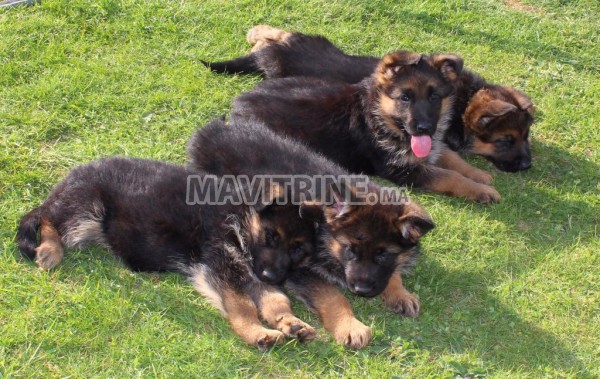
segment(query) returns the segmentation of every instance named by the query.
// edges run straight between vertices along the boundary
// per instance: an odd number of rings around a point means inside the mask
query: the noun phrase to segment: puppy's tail
[[[17,232],[16,239],[20,252],[31,260],[34,260],[36,255],[37,239],[37,235],[40,228],[42,208],[41,206],[32,210],[21,219]]]
[[[227,61],[217,62],[209,62],[201,60],[201,63],[214,72],[218,73],[239,74],[245,74],[262,73],[256,62],[256,57],[252,52],[251,54],[231,60]]]

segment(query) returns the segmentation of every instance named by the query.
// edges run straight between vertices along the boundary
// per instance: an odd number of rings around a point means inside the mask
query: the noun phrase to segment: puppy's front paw
[[[487,172],[486,171],[475,168],[473,168],[472,173],[471,171],[467,177],[476,182],[482,184],[489,185],[493,182],[493,177]]]
[[[262,332],[257,335],[255,340],[254,345],[260,349],[260,350],[265,351],[275,345],[280,345],[284,343],[285,339],[285,334],[277,330],[271,330],[265,328]]]
[[[478,184],[475,190],[470,197],[471,199],[480,203],[485,204],[498,203],[501,198],[500,194],[498,193],[496,189],[490,186],[482,184]]]
[[[368,345],[372,338],[371,329],[355,318],[350,318],[338,324],[333,332],[334,337],[337,342],[344,345],[349,348],[356,349],[364,347]]]
[[[415,317],[420,313],[420,303],[417,297],[409,292],[404,290],[392,296],[388,296],[382,297],[387,307],[394,312],[402,316]]]
[[[280,331],[284,333],[287,337],[291,338],[295,338],[302,342],[308,342],[314,339],[316,335],[316,330],[306,323],[296,317],[292,315],[284,315],[278,322],[276,327]]]

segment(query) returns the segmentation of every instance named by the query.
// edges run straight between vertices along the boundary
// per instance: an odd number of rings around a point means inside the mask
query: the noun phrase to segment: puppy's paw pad
[[[289,33],[283,30],[266,25],[257,25],[249,30],[246,36],[247,41],[253,46],[259,42],[282,42],[286,38]]]

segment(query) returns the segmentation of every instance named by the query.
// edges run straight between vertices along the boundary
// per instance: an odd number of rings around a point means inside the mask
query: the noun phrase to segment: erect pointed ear
[[[346,199],[346,195],[341,191],[336,188],[331,188],[331,198],[329,203],[324,206],[323,210],[326,221],[330,223],[343,218],[351,214],[355,211],[355,206],[350,204],[349,199]]]
[[[518,110],[517,106],[513,104],[506,102],[502,100],[492,100],[487,102],[481,112],[481,115],[477,121],[477,126],[483,129],[487,127],[493,119],[507,114]]]
[[[266,188],[264,193],[253,207],[257,212],[261,212],[271,205],[272,205],[278,201],[280,202],[287,201],[284,187],[275,183],[271,183],[271,185],[267,188]]]
[[[406,51],[398,51],[385,55],[379,63],[375,71],[378,84],[384,84],[388,82],[396,75],[403,70],[412,65],[418,64],[422,58],[422,54]]]
[[[300,204],[299,209],[299,214],[301,218],[316,222],[322,222],[324,215],[324,206],[319,202],[307,201]]]
[[[452,54],[433,54],[431,57],[431,63],[435,68],[441,72],[443,77],[448,81],[453,82],[457,80],[463,69],[463,60],[460,56]]]
[[[532,115],[533,115],[535,111],[535,107],[529,96],[522,92],[513,88],[510,88],[509,90],[516,101],[520,109],[525,110]]]
[[[409,203],[408,206],[407,212],[401,215],[395,222],[395,226],[400,232],[403,238],[413,243],[417,243],[421,237],[427,233],[435,227],[434,223],[428,214],[418,205]]]
[[[331,210],[335,212],[335,218],[339,218],[351,212],[352,208],[349,204],[346,198],[339,191],[333,190],[332,192],[334,201],[331,206]]]

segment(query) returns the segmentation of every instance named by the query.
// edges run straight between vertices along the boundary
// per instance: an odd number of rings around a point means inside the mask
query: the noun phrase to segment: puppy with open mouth
[[[355,84],[308,77],[296,77],[266,80],[233,101],[232,121],[247,122],[259,120],[275,132],[301,141],[351,172],[379,176],[401,185],[411,185],[431,191],[484,203],[498,202],[501,196],[490,184],[492,179],[489,174],[470,165],[444,144],[444,135],[453,112],[454,86],[462,70],[463,60],[456,55],[441,54],[425,55],[404,51],[398,51],[384,56],[370,76]]]

